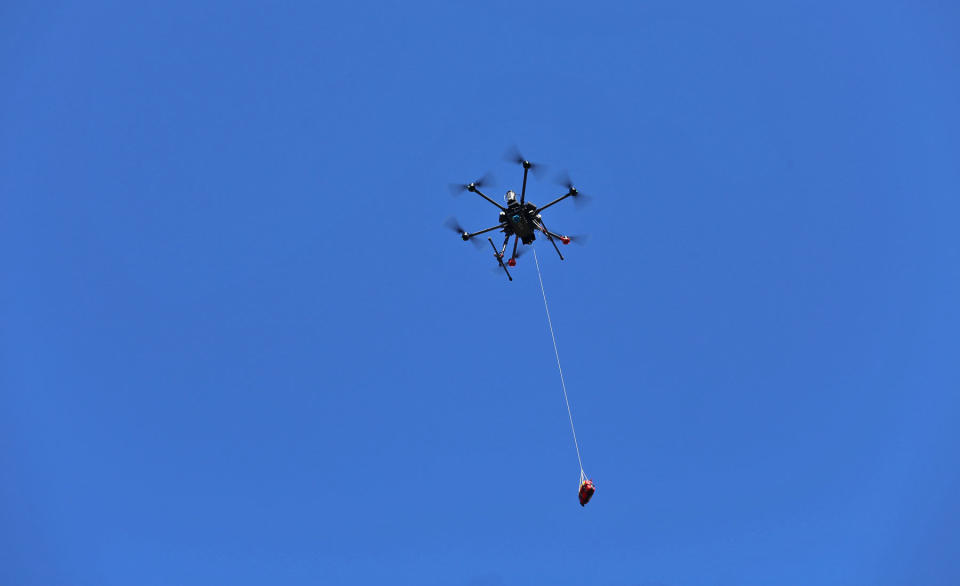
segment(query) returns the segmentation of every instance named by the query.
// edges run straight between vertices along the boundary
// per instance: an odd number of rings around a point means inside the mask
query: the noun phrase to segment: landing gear
[[[488,237],[488,241],[489,241],[494,251],[494,255],[498,262],[500,267],[504,270],[510,281],[513,281],[512,277],[503,262],[503,253],[499,252],[496,248],[491,238]],[[512,264],[509,266],[515,266],[515,262],[513,259],[509,259]]]

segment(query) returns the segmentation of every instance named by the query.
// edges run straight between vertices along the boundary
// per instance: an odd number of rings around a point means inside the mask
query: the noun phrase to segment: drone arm
[[[505,224],[502,223],[495,226],[479,231],[472,233],[467,233],[464,239],[465,241],[474,236],[488,232],[505,227]]]
[[[571,196],[575,194],[573,191],[569,191],[560,197],[549,203],[537,209],[536,212],[538,213]]]
[[[502,211],[505,211],[506,209],[495,201],[481,192],[480,190],[475,187],[469,188],[469,190],[479,195],[489,202],[497,207]]]
[[[553,238],[562,240],[563,236],[561,235],[548,230],[545,226],[542,226],[542,230],[541,231],[545,233],[547,235],[548,239]]]
[[[527,178],[529,169],[529,163],[524,162],[524,171],[522,189],[521,198],[520,202],[522,206],[525,202],[525,191],[527,182]]]

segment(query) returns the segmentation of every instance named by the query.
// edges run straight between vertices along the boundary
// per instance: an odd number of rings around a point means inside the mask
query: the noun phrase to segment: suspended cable
[[[584,471],[578,442],[573,421],[571,409],[565,384],[556,341],[546,297],[539,263],[535,247],[533,247],[535,261],[538,273],[538,277],[544,302],[545,308],[559,372],[565,401],[574,441],[580,470],[580,482],[583,483],[587,478]]]

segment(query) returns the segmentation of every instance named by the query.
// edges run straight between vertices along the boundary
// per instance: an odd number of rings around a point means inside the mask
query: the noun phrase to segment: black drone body
[[[465,190],[479,195],[500,209],[498,224],[489,228],[471,233],[463,229],[452,218],[448,225],[461,235],[462,240],[469,241],[478,235],[500,229],[505,235],[502,247],[498,250],[490,237],[487,238],[493,248],[495,258],[510,280],[513,281],[507,266],[515,267],[518,254],[518,244],[531,245],[535,240],[537,231],[543,233],[553,246],[562,261],[563,257],[556,243],[556,239],[566,245],[572,241],[571,237],[552,232],[546,226],[541,215],[542,211],[569,197],[583,197],[567,178],[564,182],[568,191],[540,208],[525,200],[525,196],[528,174],[535,165],[518,154],[510,159],[522,165],[524,170],[522,191],[519,200],[512,190],[507,191],[505,196],[506,208],[480,191],[484,183],[482,179],[469,184],[455,186],[457,190]],[[513,251],[506,265],[503,259],[511,236],[514,237]]]

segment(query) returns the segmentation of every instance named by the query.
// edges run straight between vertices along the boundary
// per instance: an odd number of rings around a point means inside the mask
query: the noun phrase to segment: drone
[[[559,182],[568,189],[565,193],[540,208],[524,199],[529,171],[536,170],[540,167],[526,159],[519,153],[514,151],[507,159],[523,166],[523,181],[519,201],[514,191],[508,190],[505,195],[506,208],[479,190],[489,182],[488,178],[484,177],[468,184],[451,185],[451,189],[456,193],[467,191],[477,194],[500,210],[498,224],[494,226],[472,233],[465,230],[452,218],[447,221],[447,226],[460,234],[463,241],[469,241],[476,236],[500,229],[505,235],[502,247],[498,250],[491,237],[486,238],[493,249],[496,260],[507,276],[509,280],[513,280],[507,267],[515,267],[518,256],[518,244],[531,245],[535,240],[537,231],[542,232],[554,247],[561,260],[565,259],[556,243],[557,239],[565,246],[579,237],[559,234],[548,229],[545,224],[541,215],[542,211],[568,198],[582,201],[587,197],[575,188],[569,177],[564,176]],[[511,257],[504,263],[504,257],[511,236],[515,237]]]

